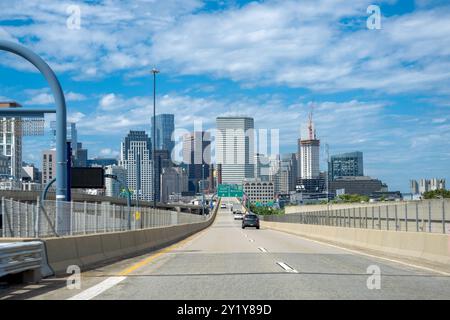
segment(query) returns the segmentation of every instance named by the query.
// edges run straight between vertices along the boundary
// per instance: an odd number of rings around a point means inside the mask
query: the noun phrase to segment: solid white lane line
[[[298,271],[294,269],[285,263],[283,262],[277,262],[278,265],[283,268],[286,272],[293,273],[298,273]]]
[[[262,247],[258,247],[259,250],[265,253],[268,251],[266,249]]]
[[[72,297],[67,299],[68,300],[90,300],[99,295],[105,291],[116,285],[122,281],[126,279],[126,277],[124,276],[114,276],[108,278],[100,283],[94,286],[89,288],[82,292]]]

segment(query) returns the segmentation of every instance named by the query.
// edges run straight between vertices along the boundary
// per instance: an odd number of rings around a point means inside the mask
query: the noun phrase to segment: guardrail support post
[[[428,204],[428,221],[429,227],[428,227],[430,234],[432,231],[432,223],[431,208],[431,201],[429,201]]]
[[[415,205],[416,223],[416,232],[419,232],[419,219],[418,215],[419,217],[418,210],[418,204],[416,201]]]
[[[5,238],[6,236],[6,220],[5,203],[5,199],[3,196],[1,199],[1,203],[2,221],[2,237]]]
[[[88,223],[87,214],[87,201],[84,201],[83,211],[84,217],[84,234],[88,233],[87,232],[87,221]]]
[[[40,228],[39,222],[40,218],[40,209],[41,205],[40,201],[40,197],[37,197],[37,201],[35,211],[35,237],[39,237],[39,232],[40,232],[39,228]]]
[[[388,205],[384,206],[386,207],[386,221],[387,227],[386,227],[387,229],[385,230],[389,230],[389,222],[390,224],[389,215],[389,207]]]
[[[397,212],[398,214],[397,209],[397,204],[395,204],[394,212],[395,216],[395,227],[397,232],[399,227],[398,224],[398,217]]]
[[[405,230],[407,233],[408,229],[408,205],[409,204],[405,203]]]
[[[95,219],[95,233],[99,232],[98,231],[98,204],[96,201],[94,205]]]

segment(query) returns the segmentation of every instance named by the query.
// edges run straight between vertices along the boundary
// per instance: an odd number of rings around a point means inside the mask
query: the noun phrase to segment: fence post
[[[407,233],[408,229],[408,205],[409,204],[405,203],[405,230]]]
[[[356,228],[356,208],[353,208],[352,212],[353,210],[353,227]]]
[[[368,223],[367,219],[368,221],[368,215],[367,213],[368,209],[366,205],[365,207],[365,214],[364,212],[365,220],[365,226],[366,230],[368,227]]]
[[[112,220],[113,218],[112,224],[112,228],[113,232],[116,231],[116,206],[114,203],[112,206]]]
[[[40,229],[39,221],[40,219],[40,208],[41,206],[40,199],[41,198],[37,197],[37,202],[35,210],[35,237],[39,237]]]
[[[359,221],[359,228],[362,228],[362,219],[361,212],[361,208],[360,206],[358,211]]]
[[[94,205],[95,222],[95,233],[99,232],[98,231],[98,204],[96,201]]]
[[[374,214],[375,208],[376,207],[372,206],[371,211],[372,225],[372,229],[374,229],[374,217],[375,219]]]
[[[6,236],[6,220],[5,203],[5,199],[3,196],[1,199],[1,203],[2,221],[2,237],[5,238]]]
[[[395,208],[394,212],[395,216],[395,224],[396,230],[397,232],[399,228],[398,221],[398,211],[397,204],[395,204]]]
[[[432,225],[431,208],[431,201],[428,201],[428,224],[429,224],[428,228],[430,233],[432,232]]]
[[[444,234],[446,233],[445,224],[445,201],[443,197],[442,200],[442,229]]]
[[[418,204],[416,201],[415,205],[416,217],[416,232],[419,232],[419,225],[418,210]]]
[[[106,204],[104,203],[103,202],[101,207],[102,209],[101,211],[103,216],[104,226],[103,225],[104,229],[105,234],[107,231],[107,213],[105,212],[106,210]],[[108,209],[108,213],[109,215],[109,211]]]
[[[381,231],[381,206],[382,205],[378,206],[378,218],[379,228]]]
[[[71,219],[70,230],[70,235],[73,235],[74,230],[75,226],[75,219],[73,207],[74,203],[73,205],[73,200],[71,200],[70,205],[70,215]]]
[[[389,216],[389,207],[388,205],[384,206],[386,207],[386,215],[387,229],[385,230],[389,230],[390,217]]]
[[[83,206],[83,213],[84,217],[83,221],[84,219],[83,225],[84,223],[84,228],[83,233],[86,234],[87,232],[87,201],[84,201]]]

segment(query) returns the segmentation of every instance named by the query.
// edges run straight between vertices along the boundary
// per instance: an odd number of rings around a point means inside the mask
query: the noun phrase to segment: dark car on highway
[[[245,227],[256,227],[256,229],[259,229],[260,227],[259,217],[257,215],[253,214],[247,214],[243,217],[242,224],[242,229],[245,229]]]

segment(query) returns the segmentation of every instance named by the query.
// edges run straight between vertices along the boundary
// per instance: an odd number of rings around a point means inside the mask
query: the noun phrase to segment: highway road
[[[438,273],[348,251],[344,249],[313,241],[294,235],[267,229],[241,229],[241,221],[235,221],[229,208],[219,210],[215,223],[209,228],[181,242],[163,250],[116,263],[83,273],[81,289],[68,290],[65,279],[47,279],[38,285],[11,287],[0,289],[0,298],[5,299],[217,299],[242,299],[246,300],[263,299],[450,299],[450,277]],[[380,270],[380,281],[367,270]],[[225,199],[224,202],[237,203],[235,199]]]

